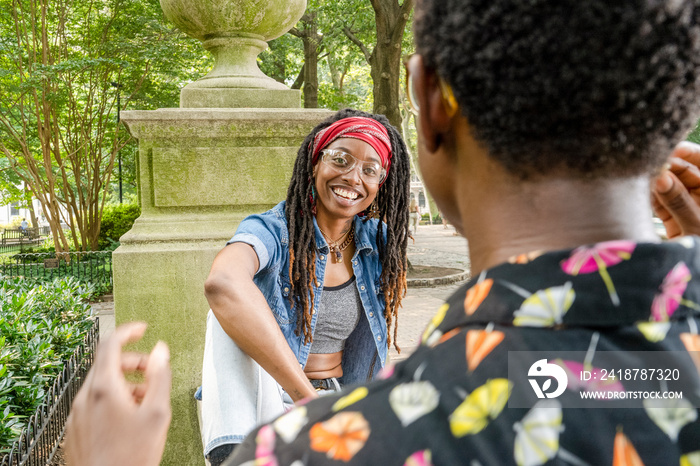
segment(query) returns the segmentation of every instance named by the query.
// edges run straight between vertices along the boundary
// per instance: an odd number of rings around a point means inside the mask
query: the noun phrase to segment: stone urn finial
[[[257,55],[268,47],[266,42],[282,35],[297,23],[306,9],[306,0],[159,0],[165,16],[187,34],[202,41],[204,47],[215,56],[215,66],[206,76],[193,83],[188,84],[181,92],[181,107],[300,107],[300,92],[292,90],[262,73],[257,64]]]

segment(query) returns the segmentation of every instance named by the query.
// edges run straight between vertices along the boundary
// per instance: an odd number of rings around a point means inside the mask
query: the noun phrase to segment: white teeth
[[[348,199],[353,200],[357,199],[358,195],[357,193],[348,191],[338,188],[334,188],[333,191],[336,194],[340,196]]]

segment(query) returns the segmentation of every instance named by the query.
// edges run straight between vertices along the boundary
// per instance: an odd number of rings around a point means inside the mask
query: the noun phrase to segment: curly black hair
[[[417,52],[423,56],[424,62],[449,84],[477,139],[510,172],[524,179],[560,171],[575,177],[618,177],[650,172],[663,163],[673,145],[692,128],[698,115],[698,70],[700,66],[699,0],[417,0],[414,23]]]
[[[391,142],[392,152],[391,167],[384,182],[377,192],[377,202],[380,219],[376,239],[382,269],[380,279],[385,301],[384,315],[387,323],[387,345],[391,345],[392,337],[391,329],[393,324],[393,339],[396,349],[397,313],[406,291],[406,279],[407,261],[406,254],[408,235],[408,203],[410,187],[410,158],[405,144],[399,132],[391,125],[386,117],[351,109],[343,109],[322,122],[306,137],[299,150],[288,191],[285,212],[289,233],[290,260],[291,302],[296,309],[297,321],[297,335],[303,332],[307,344],[312,341],[310,308],[314,298],[313,283],[315,268],[316,247],[312,208],[310,200],[313,174],[311,143],[318,132],[341,119],[351,117],[365,117],[374,119],[386,127]],[[384,228],[386,228],[386,241],[384,241]]]

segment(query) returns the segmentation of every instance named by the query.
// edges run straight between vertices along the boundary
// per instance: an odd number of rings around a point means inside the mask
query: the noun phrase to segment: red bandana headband
[[[392,154],[390,138],[386,129],[382,124],[371,118],[361,117],[349,117],[337,121],[328,127],[320,131],[315,137],[313,141],[312,162],[315,166],[321,151],[334,141],[340,138],[352,138],[361,140],[369,144],[378,154],[381,160],[382,165],[388,172],[390,167]]]

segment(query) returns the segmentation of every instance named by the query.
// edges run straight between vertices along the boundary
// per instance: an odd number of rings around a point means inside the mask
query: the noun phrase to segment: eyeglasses
[[[410,73],[409,62],[415,54],[411,54],[403,62],[406,75],[406,93],[410,110],[416,117],[419,113],[420,109],[415,91],[414,84],[413,75]],[[451,86],[444,81],[439,75],[438,77],[438,81],[444,103],[449,117],[451,117],[455,115],[458,109],[458,105]]]
[[[374,185],[383,182],[387,173],[385,168],[378,163],[369,161],[360,161],[352,155],[343,151],[335,149],[325,149],[321,151],[322,158],[322,162],[339,173],[344,174],[349,172],[355,168],[358,164],[361,166],[360,177],[365,183]]]

